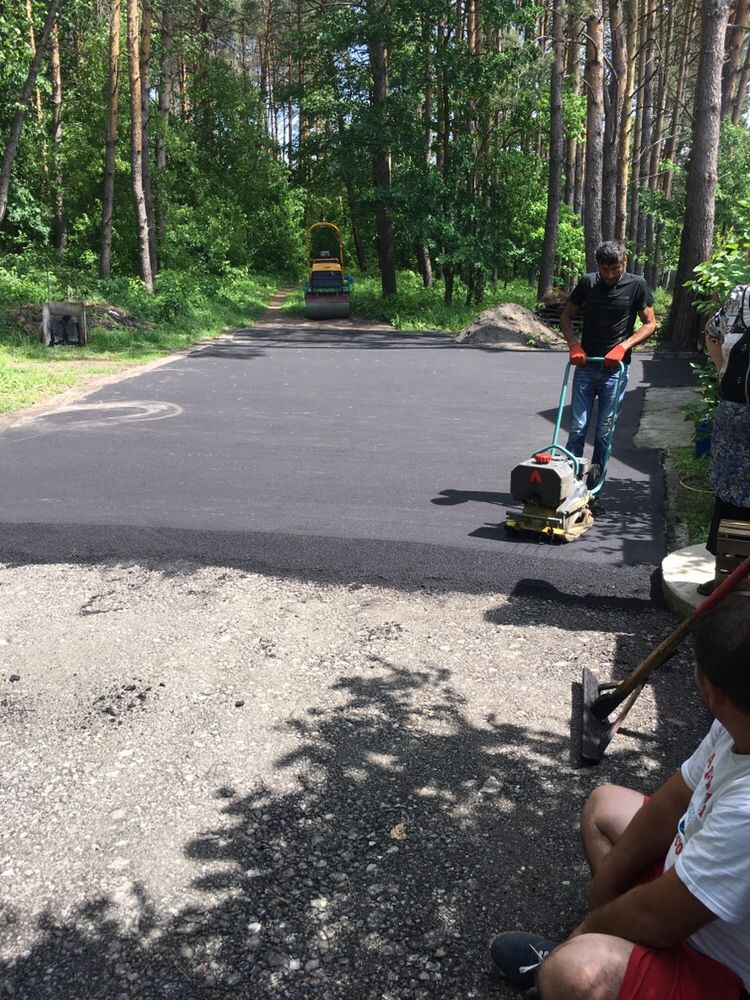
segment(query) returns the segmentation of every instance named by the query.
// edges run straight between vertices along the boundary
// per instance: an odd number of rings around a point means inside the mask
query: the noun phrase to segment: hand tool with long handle
[[[583,671],[583,682],[582,757],[587,763],[598,763],[612,739],[617,732],[649,676],[672,655],[685,635],[693,629],[696,624],[742,582],[750,572],[750,556],[747,556],[716,588],[665,640],[651,652],[627,678],[618,684],[599,684],[593,672],[585,667]],[[626,705],[612,723],[607,719],[624,701]]]

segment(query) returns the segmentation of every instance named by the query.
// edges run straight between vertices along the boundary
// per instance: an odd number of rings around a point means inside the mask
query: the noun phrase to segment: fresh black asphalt
[[[687,359],[640,355],[634,361],[605,491],[606,513],[580,541],[562,546],[506,538],[502,525],[508,505],[511,467],[550,442],[566,355],[557,352],[513,351],[458,345],[443,335],[290,326],[243,331],[199,348],[173,362],[112,383],[72,405],[0,433],[0,557],[7,561],[120,558],[185,558],[242,565],[255,570],[346,579],[370,578],[408,587],[438,581],[457,587],[490,587],[503,592],[531,579],[569,593],[647,597],[652,574],[664,554],[662,453],[637,447],[632,444],[646,387],[691,384]]]

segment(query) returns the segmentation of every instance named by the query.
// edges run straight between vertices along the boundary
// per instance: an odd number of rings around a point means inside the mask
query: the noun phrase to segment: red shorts
[[[685,942],[668,949],[655,949],[636,944],[632,950],[622,985],[617,1000],[707,1000],[739,1000],[743,986],[739,977],[717,961],[700,953]],[[638,880],[639,884],[658,878],[663,872],[663,865],[655,865]]]

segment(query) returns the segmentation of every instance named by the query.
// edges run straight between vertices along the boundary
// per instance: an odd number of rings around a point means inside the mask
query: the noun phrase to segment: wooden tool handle
[[[715,589],[705,600],[700,603],[682,623],[646,657],[627,679],[618,686],[618,702],[645,680],[674,650],[688,632],[692,630],[699,620],[711,611],[750,574],[750,555],[734,569]]]

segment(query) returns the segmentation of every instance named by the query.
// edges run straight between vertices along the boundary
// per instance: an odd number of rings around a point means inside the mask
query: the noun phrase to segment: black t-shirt
[[[570,295],[570,301],[580,308],[585,305],[581,345],[588,356],[603,357],[614,347],[631,335],[638,312],[653,304],[653,295],[643,277],[625,272],[614,286],[608,286],[597,272],[584,275]],[[630,361],[630,350],[624,358],[625,364]]]

